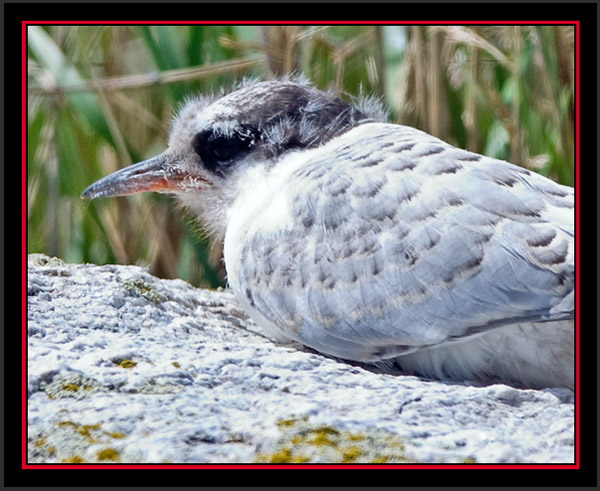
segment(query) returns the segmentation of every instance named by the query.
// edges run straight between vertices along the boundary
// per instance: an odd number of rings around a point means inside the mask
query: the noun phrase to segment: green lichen
[[[80,400],[88,397],[92,394],[98,392],[108,392],[109,389],[94,379],[78,374],[65,377],[57,378],[50,383],[42,382],[40,385],[40,390],[46,393],[47,397],[52,400],[56,399],[73,398]]]
[[[62,267],[64,267],[66,264],[63,260],[57,257],[51,257],[41,254],[34,253],[28,255],[28,263],[31,263],[37,266]]]
[[[55,462],[74,463],[105,461],[115,462],[120,460],[120,456],[113,446],[126,437],[126,433],[120,432],[116,427],[108,431],[102,428],[102,423],[88,424],[81,424],[75,421],[67,419],[55,422],[53,428],[48,428],[30,437],[28,447],[28,458],[30,462],[35,463]],[[102,452],[97,459],[95,453],[89,453],[92,445],[97,448],[103,448]]]
[[[136,393],[143,394],[173,394],[178,393],[184,390],[184,386],[180,384],[176,383],[166,383],[158,384],[154,378],[150,377],[145,380],[143,384],[138,386],[135,390]]]
[[[154,287],[144,280],[140,278],[135,278],[137,279],[127,280],[121,282],[124,288],[130,293],[141,296],[146,299],[154,303],[160,303],[162,300],[162,298],[155,289]]]

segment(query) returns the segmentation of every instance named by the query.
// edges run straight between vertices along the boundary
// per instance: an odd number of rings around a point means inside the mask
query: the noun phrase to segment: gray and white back
[[[225,260],[230,284],[255,321],[273,335],[299,342],[338,358],[399,366],[409,372],[444,379],[503,381],[524,386],[574,386],[574,190],[514,165],[461,150],[413,128],[381,123],[366,123],[318,148],[290,153],[272,169],[250,173],[240,185],[242,190],[231,209],[225,240]]]

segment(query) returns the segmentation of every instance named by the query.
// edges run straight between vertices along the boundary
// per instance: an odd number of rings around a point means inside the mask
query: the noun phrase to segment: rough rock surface
[[[41,255],[29,256],[28,289],[28,436],[29,462],[214,463],[294,462],[383,462],[572,463],[574,458],[574,394],[568,389],[522,390],[503,385],[482,386],[431,381],[403,375],[380,373],[334,360],[295,345],[279,345],[266,338],[237,306],[230,291],[202,291],[180,280],[159,280],[137,266],[72,265]]]

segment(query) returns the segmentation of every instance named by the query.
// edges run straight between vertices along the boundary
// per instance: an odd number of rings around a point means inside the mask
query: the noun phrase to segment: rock
[[[426,380],[411,376],[376,372],[326,357],[298,345],[280,345],[265,337],[237,306],[230,290],[208,291],[195,288],[181,280],[160,280],[137,266],[72,265],[43,255],[30,255],[28,266],[28,450],[30,463],[75,462],[170,463],[335,462],[383,462],[572,463],[574,459],[574,394],[566,389],[523,390],[503,385],[480,386]]]

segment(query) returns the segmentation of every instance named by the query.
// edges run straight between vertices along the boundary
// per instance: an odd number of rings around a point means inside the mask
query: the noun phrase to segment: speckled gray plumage
[[[545,329],[551,329],[550,321],[573,321],[573,304],[557,312],[553,308],[574,292],[573,222],[556,220],[573,212],[573,191],[519,167],[458,149],[413,128],[373,123],[352,131],[356,134],[351,143],[332,142],[293,173],[278,192],[288,198],[294,225],[275,232],[256,232],[245,237],[238,283],[250,305],[291,337],[337,357],[365,361],[376,361],[461,339],[505,326],[544,323]]]

